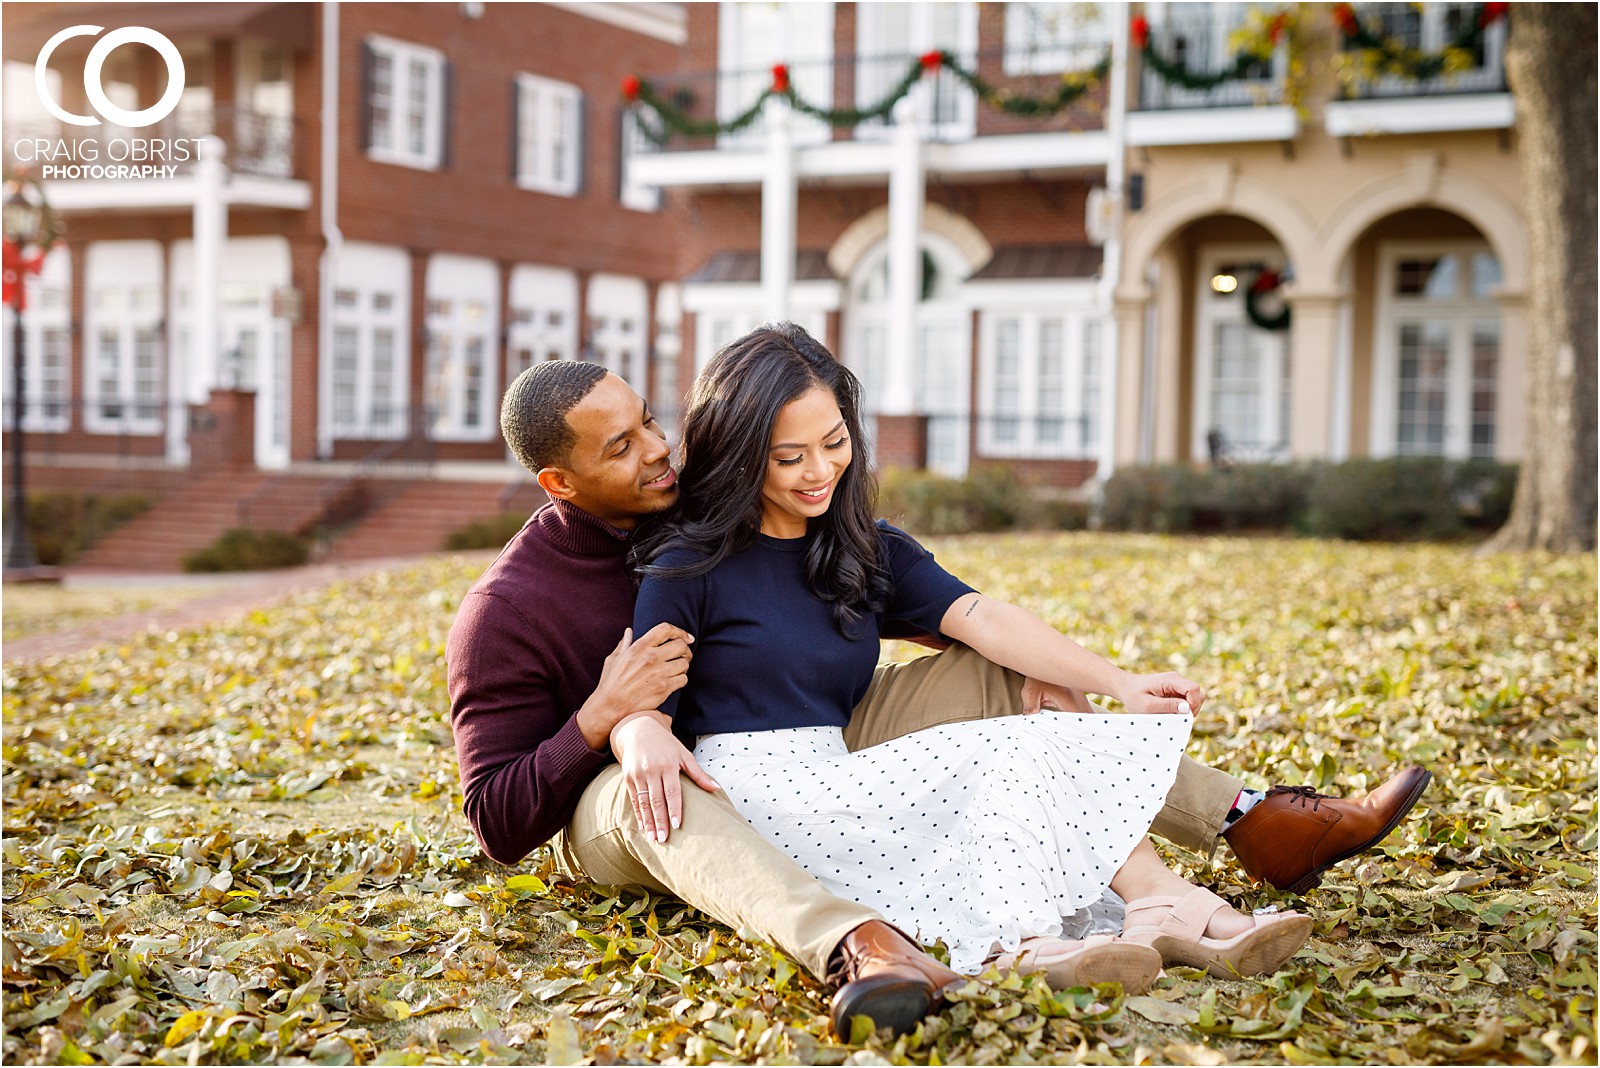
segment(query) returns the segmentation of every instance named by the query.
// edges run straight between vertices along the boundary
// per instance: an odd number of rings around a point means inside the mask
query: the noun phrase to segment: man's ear
[[[551,499],[571,500],[577,492],[570,482],[566,471],[557,467],[546,467],[539,470],[536,475],[536,481]]]

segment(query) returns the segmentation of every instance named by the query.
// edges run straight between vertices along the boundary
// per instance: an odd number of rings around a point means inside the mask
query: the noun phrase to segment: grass
[[[1184,670],[1210,692],[1190,753],[1249,779],[1364,792],[1407,761],[1428,763],[1437,779],[1411,818],[1369,860],[1346,862],[1299,904],[1318,919],[1312,943],[1274,977],[1225,983],[1176,967],[1144,997],[1124,998],[1116,988],[1050,993],[1031,977],[993,976],[906,1040],[828,1034],[825,995],[788,960],[671,900],[559,882],[542,852],[513,870],[483,860],[461,815],[443,681],[443,643],[460,596],[485,561],[457,558],[365,577],[212,627],[143,636],[83,655],[6,667],[4,682],[4,1063],[513,1063],[652,1061],[810,1063],[1593,1063],[1595,1058],[1596,620],[1594,557],[1476,556],[1462,547],[1379,547],[1280,539],[1187,539],[1082,534],[955,538],[929,542],[947,567],[987,593],[1021,603],[1128,667]],[[1166,850],[1188,872],[1243,906],[1292,901],[1246,882],[1229,863]]]

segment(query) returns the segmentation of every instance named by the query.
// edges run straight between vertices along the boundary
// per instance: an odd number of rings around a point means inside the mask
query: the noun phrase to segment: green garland
[[[1146,68],[1153,71],[1164,81],[1192,91],[1206,91],[1228,82],[1246,79],[1250,68],[1264,62],[1270,63],[1277,39],[1283,32],[1287,16],[1280,14],[1274,18],[1265,41],[1256,43],[1254,47],[1242,48],[1234,54],[1231,64],[1225,69],[1208,74],[1192,74],[1183,64],[1170,62],[1158,53],[1152,45],[1149,23],[1144,16],[1136,16],[1131,22],[1131,38],[1139,50]]]
[[[761,114],[766,101],[775,96],[783,98],[794,111],[816,118],[833,127],[849,127],[872,121],[887,119],[923,76],[944,67],[966,84],[985,105],[1010,114],[1033,117],[1059,114],[1105,78],[1110,68],[1109,52],[1090,70],[1063,75],[1056,90],[1042,96],[1025,96],[992,85],[946,50],[936,50],[911,60],[903,77],[880,99],[869,107],[822,108],[801,97],[790,82],[788,66],[780,64],[773,67],[773,82],[746,109],[728,120],[693,119],[646,81],[633,75],[623,81],[622,91],[625,102],[634,105],[640,131],[650,141],[660,147],[674,134],[685,137],[705,137],[736,133],[750,126]],[[655,113],[656,121],[645,118],[644,107]]]
[[[1430,54],[1406,47],[1387,37],[1373,33],[1361,20],[1350,3],[1340,3],[1333,8],[1332,15],[1339,28],[1347,47],[1369,52],[1376,70],[1425,82],[1464,66],[1481,45],[1488,27],[1507,16],[1509,5],[1505,3],[1488,3],[1480,7],[1474,17],[1467,21],[1441,51]]]

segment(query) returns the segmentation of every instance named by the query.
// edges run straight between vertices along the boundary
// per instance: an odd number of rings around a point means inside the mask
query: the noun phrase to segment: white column
[[[784,100],[775,96],[768,98],[766,105],[766,165],[762,183],[761,204],[762,222],[760,267],[763,317],[769,321],[782,321],[790,319],[790,300],[796,259],[797,193],[798,184],[790,109]]]
[[[881,413],[895,415],[914,412],[914,377],[916,342],[916,313],[921,287],[921,252],[919,238],[925,199],[925,171],[920,120],[924,111],[925,87],[919,84],[896,106],[890,147],[888,267],[888,315]]]
[[[1126,3],[1113,5],[1110,14],[1112,20],[1111,65],[1109,76],[1109,96],[1105,123],[1108,142],[1106,189],[1112,218],[1104,245],[1097,308],[1104,324],[1102,344],[1102,395],[1096,476],[1102,482],[1114,473],[1117,458],[1116,437],[1119,337],[1123,318],[1114,313],[1114,295],[1120,280],[1124,223],[1125,147],[1127,100],[1129,26]]]
[[[227,169],[224,143],[216,137],[205,137],[199,141],[196,171],[196,197],[193,214],[194,256],[194,281],[190,345],[190,365],[187,369],[188,400],[192,403],[205,403],[212,388],[219,384],[221,369],[219,311],[219,281],[228,225],[226,195]]]
[[[1341,308],[1347,296],[1339,292],[1311,293],[1290,293],[1288,299],[1292,312],[1290,331],[1290,415],[1289,442],[1291,458],[1298,460],[1328,459],[1332,453],[1332,402],[1337,393],[1337,362],[1335,349]]]

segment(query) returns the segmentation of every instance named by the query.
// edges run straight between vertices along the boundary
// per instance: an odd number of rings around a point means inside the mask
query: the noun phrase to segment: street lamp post
[[[23,321],[25,281],[28,269],[24,254],[29,245],[37,244],[44,208],[28,199],[20,181],[12,181],[6,188],[3,219],[4,238],[7,245],[6,270],[10,274],[13,342],[11,489],[9,507],[9,523],[4,544],[3,569],[8,574],[27,573],[38,568],[38,560],[27,531],[25,484],[25,436],[23,430],[25,406],[25,334]]]

